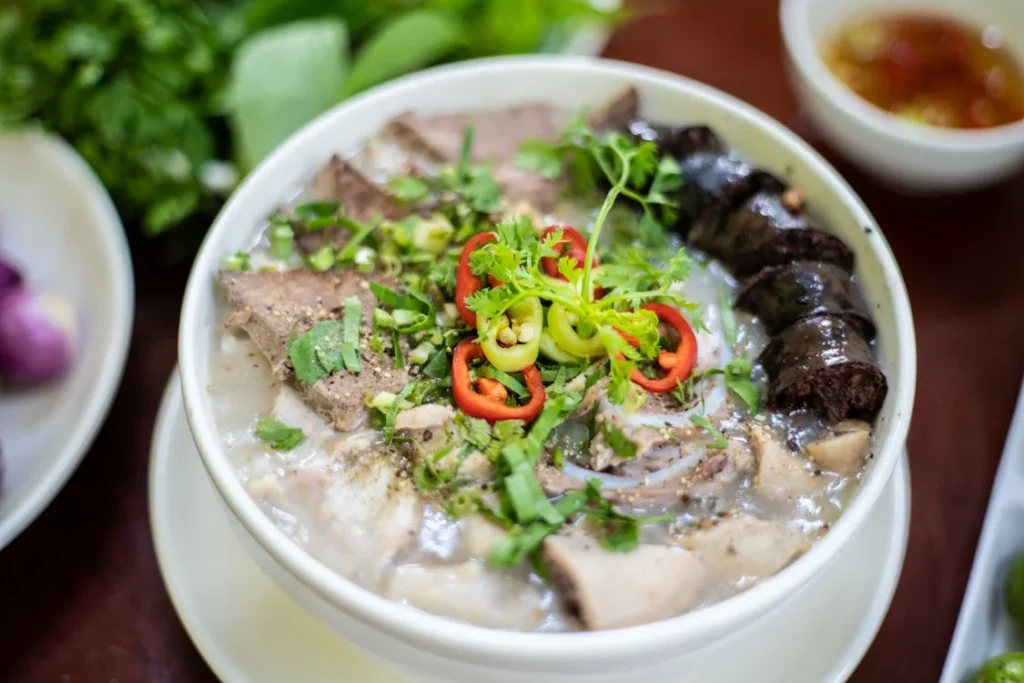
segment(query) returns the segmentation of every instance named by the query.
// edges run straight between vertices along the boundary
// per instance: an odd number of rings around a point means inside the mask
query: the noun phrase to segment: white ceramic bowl
[[[1005,44],[1014,52],[1019,64],[1024,64],[1024,4],[1016,0],[806,0],[782,0],[780,16],[791,82],[806,112],[825,137],[847,157],[889,185],[913,191],[942,191],[965,190],[984,186],[1013,174],[1024,165],[1024,121],[983,130],[955,130],[917,125],[883,111],[856,95],[828,70],[818,54],[823,42],[847,20],[877,13],[924,12],[953,18],[981,27],[992,25],[1000,28]]]
[[[518,57],[479,61],[433,69],[370,91],[328,112],[287,141],[244,181],[215,222],[195,263],[185,296],[179,339],[180,365],[186,413],[204,462],[246,547],[273,579],[305,607],[353,643],[419,680],[470,681],[552,681],[655,680],[679,669],[686,657],[728,632],[743,628],[793,594],[835,556],[877,501],[899,458],[910,420],[916,375],[914,334],[905,287],[889,247],[864,205],[825,161],[780,124],[742,102],[702,84],[649,68],[586,58]],[[227,256],[250,242],[266,216],[336,150],[349,148],[378,130],[385,120],[404,111],[447,112],[543,101],[571,110],[605,101],[629,83],[640,87],[645,117],[669,123],[707,122],[745,156],[803,188],[812,206],[857,254],[857,272],[879,328],[879,343],[891,389],[878,423],[878,447],[864,482],[845,514],[813,549],[775,577],[738,596],[684,616],[623,630],[564,634],[521,633],[486,629],[421,612],[389,601],[340,577],[298,548],[257,507],[242,486],[217,433],[208,391],[211,355],[223,327],[215,312],[217,270]]]
[[[69,374],[54,383],[38,388],[4,390],[0,396],[0,439],[6,469],[0,489],[0,550],[43,510],[77,466],[101,425],[120,382],[131,334],[133,309],[133,285],[131,261],[122,225],[106,190],[80,156],[62,140],[41,133],[0,134],[0,250],[22,267],[29,286],[59,292],[73,302],[81,330],[75,359]]]

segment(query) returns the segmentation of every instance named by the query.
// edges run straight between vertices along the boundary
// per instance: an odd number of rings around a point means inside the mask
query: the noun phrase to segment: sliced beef
[[[788,408],[811,407],[830,423],[850,417],[872,418],[881,407],[887,393],[887,381],[874,359],[869,345],[854,327],[841,318],[829,316],[817,316],[799,321],[788,327],[772,340],[757,359],[769,376],[768,406],[772,408]]]
[[[544,212],[554,209],[560,195],[560,183],[516,168],[512,162],[521,143],[527,140],[554,141],[560,133],[558,113],[552,106],[540,104],[529,104],[497,110],[427,116],[411,113],[402,114],[387,125],[386,134],[405,149],[432,162],[454,163],[460,158],[466,127],[470,124],[474,125],[473,158],[474,162],[494,164],[494,176],[510,206],[521,200]]]
[[[642,544],[629,553],[619,553],[606,550],[594,539],[583,536],[560,535],[547,538],[543,546],[543,556],[550,573],[552,582],[570,613],[588,630],[618,628],[651,622],[685,612],[698,603],[708,572],[693,553],[684,549],[661,545]]]
[[[727,581],[749,578],[762,578],[774,575],[806,551],[810,545],[810,540],[802,532],[788,528],[779,522],[763,520],[749,515],[740,515],[715,522],[710,528],[700,530],[682,540],[679,544],[688,549],[694,551],[715,576]]]
[[[412,212],[401,204],[383,188],[368,179],[340,156],[334,155],[316,175],[314,179],[315,198],[319,200],[337,200],[341,202],[345,215],[353,220],[362,222],[380,219],[397,220],[406,217]],[[332,227],[313,231],[299,231],[296,235],[296,246],[302,254],[310,254],[326,244],[345,245],[351,233],[347,228]]]
[[[833,264],[809,261],[798,261],[785,265],[765,268],[747,282],[737,298],[735,306],[759,316],[770,334],[776,334],[796,321],[817,315],[831,315],[842,318],[867,339],[873,338],[875,330],[861,297],[848,272]]]
[[[353,271],[335,271],[320,273],[301,269],[289,271],[247,272],[222,271],[219,282],[232,311],[224,323],[228,327],[237,327],[246,331],[269,360],[276,375],[283,379],[293,379],[287,348],[290,334],[304,334],[318,320],[341,317],[345,299],[355,297],[361,301],[363,310],[363,335],[369,329],[376,301],[368,287],[368,277]],[[406,370],[393,368],[377,354],[364,354],[362,371],[357,374],[339,371],[311,385],[294,384],[306,403],[339,430],[348,430],[360,423],[368,413],[363,397],[383,391],[397,393],[411,380]]]
[[[452,163],[459,160],[466,128],[471,123],[474,127],[473,160],[477,162],[502,162],[512,160],[523,140],[532,139],[552,141],[559,136],[559,115],[555,108],[542,104],[527,104],[508,108],[467,113],[428,115],[406,113],[388,123],[389,131],[402,143],[427,154],[436,161]]]

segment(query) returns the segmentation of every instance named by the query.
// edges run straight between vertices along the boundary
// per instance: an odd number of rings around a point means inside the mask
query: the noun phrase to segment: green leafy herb
[[[498,381],[510,391],[520,398],[527,398],[531,395],[529,391],[521,382],[511,375],[489,365],[483,365],[476,371],[480,377],[484,377]]]
[[[487,421],[480,419],[471,417],[461,412],[457,414],[455,422],[461,436],[466,441],[481,450],[486,449],[491,442],[492,436],[491,426]]]
[[[724,435],[716,428],[711,423],[707,418],[701,415],[690,415],[690,421],[710,434],[713,440],[708,444],[707,448],[719,450],[728,447],[728,441]]]
[[[317,272],[323,272],[329,270],[334,266],[336,258],[334,248],[332,244],[326,244],[312,254],[307,257],[307,263],[311,269]]]
[[[261,418],[257,424],[257,436],[263,442],[268,444],[274,449],[280,451],[290,451],[303,442],[305,438],[303,431],[298,428],[292,427],[279,420],[271,418]]]
[[[272,251],[276,259],[283,260],[288,260],[292,255],[294,247],[294,233],[292,227],[286,222],[279,220],[272,220],[270,228],[269,240]]]
[[[430,378],[439,379],[444,378],[450,375],[451,367],[450,352],[444,348],[440,348],[432,354],[423,368],[423,375]]]
[[[412,203],[421,199],[429,193],[429,186],[421,179],[409,176],[396,176],[389,179],[387,185],[388,189],[395,198],[404,203]]]
[[[402,351],[399,333],[396,329],[392,329],[392,349],[394,357],[394,367],[400,369],[405,367],[405,362]]]
[[[449,54],[463,42],[464,27],[450,13],[429,9],[416,9],[400,15],[382,27],[356,54],[349,77],[344,87],[343,96],[349,96],[399,75],[430,65]]]
[[[724,371],[724,376],[726,387],[744,402],[751,414],[757,414],[760,409],[760,391],[751,378],[752,368],[751,362],[744,358],[735,358],[726,365]]]
[[[250,169],[295,131],[337,102],[346,77],[348,49],[348,33],[345,24],[339,18],[322,18],[291,23],[268,29],[252,36],[239,46],[231,66],[231,81],[227,98],[243,168]]]
[[[411,334],[431,328],[435,325],[436,311],[430,300],[418,292],[411,291],[407,294],[400,293],[386,286],[375,282],[370,282],[370,289],[379,303],[396,309],[392,316],[397,315],[397,311],[408,311],[412,317],[407,321],[401,322],[396,318],[397,331],[402,334]]]
[[[737,327],[730,299],[727,293],[723,292],[719,301],[721,316],[721,324],[726,342],[730,347],[736,344],[738,337]]]
[[[305,334],[289,341],[288,352],[297,380],[303,384],[312,384],[344,366],[340,351],[343,340],[343,324],[337,320],[323,320],[318,322]]]
[[[524,170],[534,172],[549,180],[559,177],[563,171],[562,157],[559,150],[546,143],[530,140],[521,145],[514,158],[514,164]]]
[[[402,410],[412,406],[406,406],[406,399],[417,389],[418,382],[410,382],[404,386],[389,407],[385,413],[385,421],[382,431],[385,441],[389,443],[394,439],[395,429],[395,423],[397,414]]]
[[[618,456],[623,459],[630,459],[635,457],[637,452],[637,444],[630,440],[626,434],[617,426],[609,422],[602,422],[602,431],[607,443]]]
[[[350,297],[344,301],[344,321],[343,338],[341,348],[341,357],[345,367],[350,373],[360,373],[362,368],[361,363],[360,342],[359,338],[362,321],[362,305],[358,298]]]
[[[236,271],[250,271],[252,267],[250,257],[248,253],[243,251],[238,251],[227,259],[224,266],[225,270]]]

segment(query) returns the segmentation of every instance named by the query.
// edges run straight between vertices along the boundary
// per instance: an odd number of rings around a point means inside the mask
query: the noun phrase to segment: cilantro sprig
[[[504,283],[503,287],[482,289],[466,300],[470,309],[496,324],[502,314],[526,298],[536,297],[549,304],[558,304],[574,317],[578,328],[589,330],[596,334],[611,361],[609,399],[620,404],[626,399],[631,375],[639,361],[655,359],[659,351],[658,318],[639,306],[659,299],[693,311],[695,306],[675,293],[674,286],[687,278],[692,263],[685,251],[679,250],[660,265],[654,265],[642,249],[626,248],[612,254],[598,272],[594,264],[603,229],[617,201],[624,196],[639,204],[644,214],[640,224],[649,223],[648,233],[665,235],[656,206],[668,211],[676,206],[669,195],[682,184],[678,163],[668,157],[660,158],[656,145],[648,141],[634,140],[616,131],[597,135],[581,122],[574,122],[556,143],[527,142],[516,157],[519,164],[553,178],[571,168],[576,175],[596,174],[610,184],[592,227],[582,265],[569,256],[559,256],[560,231],[540,238],[530,219],[521,216],[497,224],[497,239],[472,253],[470,267],[476,275],[490,275]],[[566,281],[551,279],[542,271],[541,263],[544,258],[558,258],[558,269]],[[595,299],[595,284],[607,289],[604,297]],[[623,333],[637,342],[635,346],[624,339]]]

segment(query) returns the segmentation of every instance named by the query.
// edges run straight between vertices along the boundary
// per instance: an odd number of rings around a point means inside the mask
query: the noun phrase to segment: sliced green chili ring
[[[596,334],[588,338],[581,337],[574,327],[569,318],[569,314],[561,304],[552,304],[548,312],[548,329],[556,344],[563,350],[578,357],[586,358],[602,356],[607,353]]]
[[[552,361],[561,364],[574,364],[578,362],[579,358],[570,354],[559,346],[551,335],[548,329],[545,329],[541,335],[540,344],[540,353]]]
[[[484,354],[493,366],[505,372],[517,372],[534,363],[539,355],[541,334],[543,329],[543,308],[539,299],[531,296],[506,310],[512,328],[529,327],[531,334],[528,341],[505,346],[499,343],[500,327],[490,325],[491,320],[478,315],[477,325],[480,342]]]

